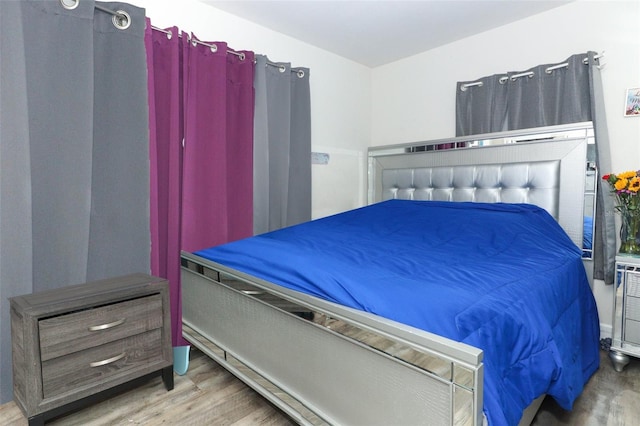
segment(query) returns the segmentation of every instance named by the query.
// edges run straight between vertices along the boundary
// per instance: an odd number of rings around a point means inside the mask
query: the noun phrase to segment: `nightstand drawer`
[[[162,299],[160,294],[152,295],[100,307],[62,315],[39,321],[39,328],[41,360],[45,361],[132,336],[162,327],[163,322]]]
[[[160,375],[167,389],[173,389],[173,382],[169,288],[167,279],[137,273],[10,298],[12,343],[14,400],[29,420],[30,425],[41,425],[47,420],[100,401],[153,376]]]
[[[636,345],[640,345],[640,322],[627,319],[625,322],[624,334],[624,342],[632,343]]]
[[[640,298],[636,297],[627,297],[626,299],[625,314],[625,318],[629,320],[640,321]]]
[[[640,297],[640,272],[629,271],[625,271],[625,278],[626,282],[627,294],[628,295],[636,297]]]
[[[160,328],[152,331],[130,337],[46,361],[42,363],[42,381],[44,398],[48,398],[100,382],[105,383],[112,379],[119,377],[125,377],[133,371],[146,369],[150,371],[158,368],[152,364],[163,362],[162,341],[162,334]]]

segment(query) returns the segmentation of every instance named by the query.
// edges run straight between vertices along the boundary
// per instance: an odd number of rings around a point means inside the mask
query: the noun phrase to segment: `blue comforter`
[[[544,392],[550,395],[565,409],[570,409],[586,382],[599,366],[599,322],[594,299],[587,280],[579,249],[545,210],[528,204],[495,204],[392,200],[197,252],[200,256],[282,286],[375,314],[477,347],[484,351],[484,411],[490,425],[516,425],[525,407]]]

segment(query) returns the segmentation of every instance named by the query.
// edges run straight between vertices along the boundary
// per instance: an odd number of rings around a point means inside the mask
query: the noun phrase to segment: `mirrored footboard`
[[[478,349],[368,314],[342,307],[265,282],[187,253],[182,255],[183,337],[229,370],[301,424],[373,424],[482,425],[483,381],[482,352]]]

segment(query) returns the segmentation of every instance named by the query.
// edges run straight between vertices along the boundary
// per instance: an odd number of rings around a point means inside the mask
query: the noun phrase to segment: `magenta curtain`
[[[145,39],[147,50],[150,117],[151,235],[151,274],[167,278],[170,284],[173,347],[187,345],[182,336],[181,317],[180,250],[193,251],[252,235],[252,215],[253,168],[252,161],[253,123],[253,52],[227,53],[227,45],[221,42],[205,43],[216,48],[193,42],[194,38],[184,33],[180,36],[176,27],[163,31],[153,29],[148,20]]]
[[[183,188],[182,237],[182,249],[191,252],[252,235],[253,229],[253,109],[254,97],[253,90],[254,56],[252,52],[237,52],[244,54],[244,58],[227,52],[227,44],[222,42],[208,42],[204,45],[192,42],[196,38],[192,35],[190,43],[183,35],[186,68],[185,107],[185,136]],[[206,45],[216,45],[215,51]]]
[[[145,37],[147,56],[150,132],[149,156],[150,160],[150,208],[151,230],[151,274],[169,279],[170,287],[172,341],[174,346],[185,345],[181,335],[181,317],[180,270],[181,194],[182,132],[182,101],[180,55],[181,47],[177,28],[168,29],[169,34],[153,30],[148,19]]]

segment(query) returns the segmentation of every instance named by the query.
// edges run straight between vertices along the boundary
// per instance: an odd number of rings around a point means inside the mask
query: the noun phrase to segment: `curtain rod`
[[[192,39],[191,42],[194,46],[197,44],[203,45],[209,47],[213,52],[217,52],[217,46],[214,44],[210,44],[200,41],[196,39]],[[266,60],[266,64],[278,68],[280,72],[285,72],[287,68],[283,65]],[[152,29],[166,34],[169,39],[172,37],[172,32],[152,25],[151,27]],[[236,52],[232,50],[227,50],[227,54],[228,53],[238,56],[241,60],[245,60],[245,54],[241,52]],[[296,70],[292,68],[290,72],[295,72],[300,79],[305,75],[304,71],[300,69]],[[182,35],[180,34],[177,36],[182,37]]]
[[[130,15],[126,12],[121,10],[114,11],[102,6],[94,5],[95,9],[109,14],[113,16],[113,25],[120,29],[125,29],[129,27],[131,23]],[[216,52],[218,47],[214,44],[211,44],[200,41],[194,38],[189,40],[194,47],[198,44],[209,47],[212,52]],[[80,1],[78,0],[60,0],[60,2],[65,9],[75,9]],[[236,55],[240,60],[244,61],[246,57],[245,53],[231,50],[227,50],[226,53]],[[273,66],[278,68],[280,72],[285,72],[286,66],[266,60],[267,65]],[[172,36],[172,32],[152,25],[152,29],[166,34],[166,35],[169,40]],[[295,72],[298,77],[300,78],[304,77],[305,73],[303,69],[293,69],[292,67],[291,72]],[[181,37],[181,33],[177,36]]]
[[[121,10],[114,11],[102,6],[94,4],[94,9],[104,12],[108,14],[112,15],[112,22],[115,27],[122,30],[128,29],[131,23],[131,18],[129,14],[125,11]],[[63,8],[68,10],[72,10],[78,7],[80,0],[58,0]]]
[[[500,84],[505,84],[508,80],[515,81],[519,78],[523,77],[527,77],[532,78],[535,72],[529,71],[527,72],[520,73],[510,76],[503,76],[498,80]],[[545,73],[550,74],[555,70],[563,68],[566,68],[570,65],[566,62],[551,66],[550,66],[545,69]],[[461,91],[466,91],[469,87],[473,87],[477,86],[479,87],[483,86],[483,81],[475,81],[477,82],[466,83],[461,85],[460,88]],[[599,59],[604,56],[604,52],[595,55],[594,59]],[[589,58],[587,57],[582,61],[585,65],[588,64]]]
[[[119,28],[124,29],[129,27],[131,20],[129,14],[122,10],[114,11],[102,6],[94,5],[94,8],[101,11],[112,15],[114,25]],[[214,44],[209,44],[198,40],[194,38],[190,40],[193,46],[197,44],[203,45],[209,47],[212,52],[216,52],[218,47]],[[232,50],[227,50],[227,52],[236,56],[241,60],[244,61],[246,56],[243,52],[236,52]],[[165,33],[169,39],[173,36],[171,32],[157,27],[151,26],[153,30],[156,30]],[[60,0],[64,8],[68,7],[64,2],[69,0]],[[77,6],[78,0],[72,0],[76,2],[73,4],[74,9]]]
[[[266,64],[275,67],[279,68],[278,69],[281,73],[286,71],[286,66],[282,64],[275,63],[268,60],[267,59]],[[299,78],[301,78],[305,76],[304,70],[291,68],[290,72],[295,72]]]
[[[212,52],[217,52],[217,45],[213,44],[205,43],[194,38],[189,40],[194,47],[197,43],[198,44],[209,47]],[[244,61],[246,57],[245,53],[241,52],[237,52],[232,50],[225,51],[230,54],[237,56],[240,60]],[[172,32],[161,28],[156,27],[152,25],[151,27],[152,29],[166,34],[169,40],[172,36]],[[182,37],[180,33],[178,36]]]

